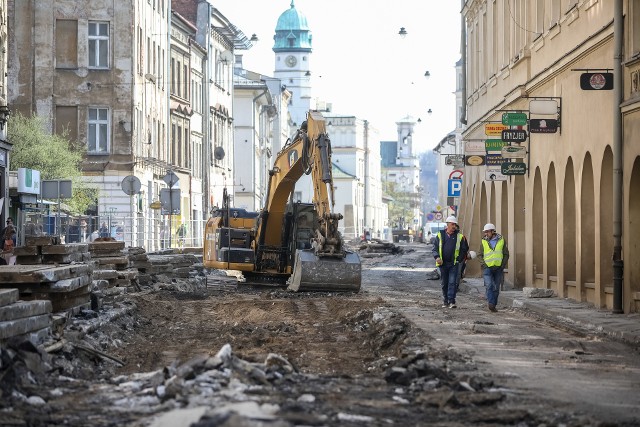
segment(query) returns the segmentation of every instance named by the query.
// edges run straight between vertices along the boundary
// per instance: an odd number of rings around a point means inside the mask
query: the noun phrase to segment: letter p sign
[[[462,188],[462,180],[460,179],[449,179],[448,182],[448,197],[460,197]]]

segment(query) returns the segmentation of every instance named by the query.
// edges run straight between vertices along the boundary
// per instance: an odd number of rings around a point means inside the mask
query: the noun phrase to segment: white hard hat
[[[495,225],[491,223],[488,223],[484,226],[483,231],[495,230],[496,229]]]
[[[458,224],[458,222],[455,216],[450,216],[446,218],[445,222],[448,223],[453,223]]]

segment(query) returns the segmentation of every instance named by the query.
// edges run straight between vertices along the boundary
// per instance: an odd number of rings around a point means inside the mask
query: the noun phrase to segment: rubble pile
[[[50,314],[52,310],[52,305],[50,301],[46,300],[20,301],[18,289],[0,289],[0,342],[15,337],[33,342],[43,342],[49,334],[51,330],[52,322]]]
[[[91,255],[89,252],[87,243],[61,244],[59,236],[27,236],[26,241],[24,246],[14,248],[13,253],[16,258],[16,263],[20,265],[55,264],[66,264],[90,261]]]
[[[141,287],[159,287],[159,289],[172,290],[183,292],[191,292],[206,288],[206,278],[204,268],[202,262],[193,254],[181,253],[179,254],[149,254],[146,260],[139,260],[132,264],[137,266],[139,273],[138,279]]]
[[[360,252],[363,252],[367,254],[377,254],[381,253],[390,254],[400,254],[404,253],[404,249],[402,247],[390,242],[378,239],[372,239],[370,240],[361,242],[358,247]]]

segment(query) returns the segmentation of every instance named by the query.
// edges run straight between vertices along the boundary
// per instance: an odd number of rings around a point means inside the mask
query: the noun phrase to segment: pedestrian
[[[2,250],[7,252],[11,252],[16,245],[17,241],[17,231],[11,217],[8,217],[6,221],[6,226],[2,230],[0,234],[2,238]]]
[[[505,240],[503,236],[497,233],[495,225],[491,223],[487,223],[483,229],[483,235],[477,257],[480,261],[483,273],[484,284],[486,289],[486,296],[489,310],[495,313],[498,300],[499,292],[504,279],[504,269],[507,265],[509,257],[509,251]]]
[[[103,222],[99,229],[99,237],[104,238],[109,237],[109,229],[106,222]]]
[[[187,229],[185,224],[183,222],[179,227],[176,233],[176,235],[178,238],[178,244],[182,251],[183,250],[185,246],[185,242],[187,233]]]
[[[461,262],[466,259],[469,247],[467,241],[457,227],[458,223],[455,216],[449,216],[446,220],[446,228],[438,232],[435,237],[435,242],[432,253],[440,270],[442,292],[443,298],[442,308],[457,308],[456,302],[457,284],[459,278]]]

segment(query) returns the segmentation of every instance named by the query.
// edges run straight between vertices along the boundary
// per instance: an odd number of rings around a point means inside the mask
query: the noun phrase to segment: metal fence
[[[206,223],[204,220],[184,220],[177,216],[160,216],[154,217],[106,215],[92,216],[50,215],[33,212],[23,212],[18,221],[18,245],[24,245],[27,236],[50,235],[60,236],[64,243],[91,242],[100,237],[110,237],[118,241],[124,241],[126,246],[144,247],[147,252],[173,248],[201,247],[203,243],[204,228]]]

